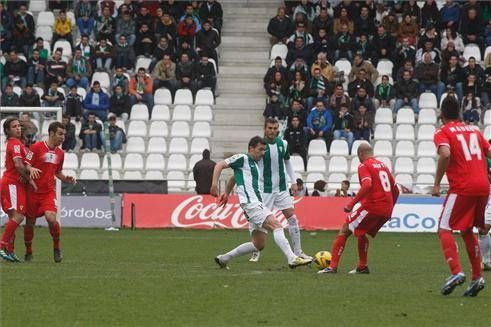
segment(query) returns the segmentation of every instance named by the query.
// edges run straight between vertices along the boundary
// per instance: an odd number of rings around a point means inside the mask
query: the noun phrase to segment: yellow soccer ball
[[[327,268],[330,264],[331,260],[331,253],[328,251],[320,251],[316,253],[314,257],[313,262],[316,268],[319,270]]]

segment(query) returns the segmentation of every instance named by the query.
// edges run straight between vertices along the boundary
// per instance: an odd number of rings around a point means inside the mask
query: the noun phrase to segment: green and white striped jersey
[[[284,160],[289,160],[290,156],[287,150],[287,142],[278,137],[276,137],[273,143],[267,143],[264,156],[258,164],[261,172],[263,188],[263,193],[275,193],[288,190],[287,185],[287,175]]]
[[[241,204],[245,203],[262,202],[261,191],[261,185],[258,165],[252,157],[247,154],[237,154],[224,160],[224,161],[233,169],[237,188],[236,189],[239,197],[239,201]]]

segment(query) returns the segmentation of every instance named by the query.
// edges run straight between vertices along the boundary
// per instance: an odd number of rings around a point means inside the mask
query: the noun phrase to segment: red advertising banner
[[[170,195],[148,194],[123,194],[123,206],[122,225],[130,228],[132,219],[132,206],[134,206],[134,222],[136,228],[184,228],[203,229],[224,228],[228,229],[247,228],[248,224],[236,196],[232,196],[224,207],[218,207],[216,199],[210,196],[196,195]],[[340,228],[345,219],[343,208],[349,199],[343,198],[300,197],[294,199],[295,205],[295,211],[301,227],[306,230],[336,230]],[[275,212],[276,217],[286,226],[286,220],[281,212]]]

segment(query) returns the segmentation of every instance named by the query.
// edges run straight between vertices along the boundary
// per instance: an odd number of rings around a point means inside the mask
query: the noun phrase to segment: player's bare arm
[[[371,188],[372,188],[372,182],[371,178],[367,177],[365,177],[361,182],[361,187],[359,191],[355,197],[345,206],[344,211],[347,213],[351,212],[355,204],[359,202],[369,193]]]
[[[219,196],[218,184],[219,180],[222,170],[229,167],[229,165],[224,161],[220,161],[217,165],[216,163],[213,173],[212,186],[211,184],[210,194],[215,197]]]
[[[235,177],[233,174],[227,181],[225,192],[220,195],[219,200],[219,206],[223,206],[228,203],[228,198],[232,191],[234,186],[235,186]]]
[[[443,145],[438,148],[439,159],[438,157],[438,159],[436,175],[435,174],[435,179],[432,191],[432,196],[440,196],[440,184],[443,177],[447,169],[448,165],[450,161],[450,153],[451,155],[450,148],[447,146]]]
[[[72,176],[68,176],[63,174],[62,172],[58,172],[56,175],[56,177],[64,183],[71,184],[73,185],[76,184],[76,178]]]

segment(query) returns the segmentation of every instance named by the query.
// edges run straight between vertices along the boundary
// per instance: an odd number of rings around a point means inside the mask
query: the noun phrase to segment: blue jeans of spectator
[[[78,81],[73,78],[71,78],[67,79],[66,84],[70,89],[73,86],[81,87],[85,89],[87,89],[89,85],[89,81],[87,77],[80,77],[80,78]]]
[[[342,58],[346,58],[347,59],[351,62],[353,57],[353,54],[351,50],[344,51],[340,50],[335,50],[334,54],[335,58],[336,61]]]
[[[136,35],[134,34],[125,34],[126,36],[127,42],[129,46],[133,46],[136,40]],[[121,33],[117,33],[115,36],[115,40],[117,41],[122,34]]]
[[[130,96],[132,105],[139,103],[137,102],[142,102],[146,104],[148,108],[149,112],[149,114],[151,114],[153,107],[154,103],[153,96],[152,94],[142,94],[142,100],[139,100],[135,97],[137,96]]]
[[[43,70],[39,70],[31,66],[31,67],[28,68],[27,77],[27,83],[30,84],[34,84],[39,86],[42,87],[44,86],[45,75]]]
[[[369,128],[365,128],[361,129],[358,129],[354,131],[354,139],[357,140],[362,140],[370,141],[370,138],[371,132]]]
[[[66,151],[75,149],[76,143],[76,139],[72,137],[66,137],[65,140],[62,145],[62,149]]]
[[[98,144],[98,134],[85,134],[84,137],[84,144],[86,149],[92,150],[97,148]]]
[[[111,69],[112,62],[112,58],[97,58],[96,61],[96,65],[97,69],[104,69],[108,71]]]
[[[123,135],[122,131],[118,130],[116,133],[114,138],[110,140],[110,151],[113,153],[122,149],[123,139]],[[104,147],[105,147],[105,135],[103,131],[100,134],[101,139]]]
[[[84,18],[78,18],[76,21],[76,23],[80,32],[81,35],[86,34],[90,36],[92,33],[95,23],[95,22],[94,18],[91,17],[87,20],[82,19]]]
[[[471,109],[469,110],[465,110],[463,113],[463,118],[465,122],[479,123],[480,119],[480,114],[479,110],[475,109]]]
[[[422,93],[428,90],[435,94],[436,95],[438,104],[439,104],[441,96],[443,93],[445,89],[445,85],[441,82],[439,82],[436,84],[427,84],[419,82],[419,92]]]
[[[409,103],[404,103],[406,102],[402,99],[396,99],[395,105],[394,108],[394,112],[396,112],[397,113],[399,109],[400,109],[405,105],[410,105],[415,114],[419,112],[418,102],[417,98],[411,98],[413,99],[409,99]]]
[[[349,132],[344,131],[346,130],[334,130],[333,133],[333,139],[336,140],[343,138],[345,138],[348,144],[349,149],[351,152],[351,147],[353,143],[354,139],[354,137],[353,132],[349,131]]]

